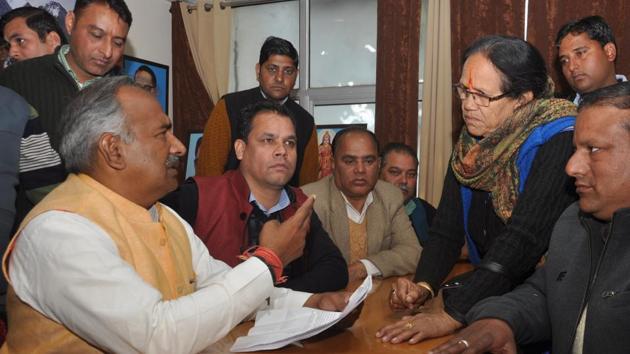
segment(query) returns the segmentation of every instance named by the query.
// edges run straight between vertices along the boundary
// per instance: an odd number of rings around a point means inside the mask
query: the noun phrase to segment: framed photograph
[[[185,179],[190,177],[195,176],[195,164],[198,156],[199,148],[201,144],[202,138],[202,132],[190,132],[188,139],[187,150]]]
[[[151,93],[155,94],[162,107],[164,112],[168,114],[168,100],[169,94],[168,90],[169,74],[169,67],[165,65],[126,55],[123,56],[123,73],[130,77],[145,89]]]
[[[319,125],[316,127],[317,131],[317,136],[319,156],[319,168],[318,179],[332,174],[332,164],[333,160],[332,151],[332,142],[337,132],[346,128],[355,126],[367,129],[367,124],[361,123],[363,124],[345,124],[323,125]]]

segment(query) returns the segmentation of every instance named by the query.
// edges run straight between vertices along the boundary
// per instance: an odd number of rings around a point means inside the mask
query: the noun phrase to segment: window
[[[267,0],[240,0],[233,12],[232,27],[232,43],[230,79],[230,92],[243,90],[257,85],[254,67],[258,60],[260,47],[267,36],[274,35],[291,41],[298,50],[300,57],[300,72],[293,95],[296,100],[315,117],[316,124],[335,124],[366,123],[370,130],[374,131],[375,105],[377,15],[377,0],[299,0],[271,2]],[[421,39],[419,87],[419,120],[421,113],[422,87],[423,83],[424,45]],[[426,11],[422,11],[421,34],[426,32]],[[427,8],[427,0],[421,0],[423,8]]]

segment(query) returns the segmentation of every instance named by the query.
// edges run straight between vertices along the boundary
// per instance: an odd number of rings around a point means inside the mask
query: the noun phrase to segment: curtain
[[[173,122],[175,135],[188,147],[190,132],[201,132],[212,109],[213,105],[208,93],[203,84],[196,69],[184,27],[181,10],[179,3],[172,3],[171,7],[172,21],[172,42],[173,60],[172,64],[173,82]],[[185,163],[180,163],[179,174],[179,180],[183,182],[185,167]],[[184,158],[182,162],[188,161]]]
[[[558,53],[555,44],[555,38],[560,28],[566,23],[570,21],[593,15],[599,15],[603,17],[612,29],[615,36],[617,47],[617,54],[616,67],[617,73],[628,75],[630,71],[630,61],[627,53],[630,46],[630,34],[626,29],[626,23],[630,9],[630,2],[623,0],[600,0],[589,2],[579,2],[564,0],[556,0],[539,3],[529,0],[528,33],[527,40],[540,50],[547,63],[550,73],[556,84],[556,89],[563,96],[570,93],[571,89],[564,79],[557,58]]]
[[[205,0],[198,0],[197,7],[194,11],[188,11],[186,3],[181,3],[180,7],[184,25],[195,65],[201,79],[214,104],[227,92],[229,80],[229,66],[232,10],[228,7],[224,9],[220,8],[219,0],[214,0],[213,7],[210,12],[204,9]]]
[[[419,50],[420,12],[420,0],[391,0],[378,2],[377,37],[376,107],[376,121],[375,132],[382,146],[390,142],[403,142],[415,148],[417,144],[418,118],[418,72]]]
[[[450,42],[451,25],[449,1],[429,1],[428,7],[424,82],[422,122],[420,132],[421,136],[419,182],[419,196],[434,205],[438,205],[443,185],[443,180],[447,169],[452,147],[451,133],[452,129],[451,117],[452,111],[451,49],[449,45],[443,45]]]

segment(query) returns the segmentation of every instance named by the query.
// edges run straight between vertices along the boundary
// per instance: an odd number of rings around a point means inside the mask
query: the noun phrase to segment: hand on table
[[[383,342],[389,342],[395,344],[406,341],[410,344],[415,344],[423,340],[430,338],[438,337],[450,334],[462,326],[462,324],[451,317],[444,311],[441,302],[439,306],[430,312],[422,312],[412,316],[404,316],[400,321],[382,328],[377,331],[376,335]]]
[[[308,298],[304,305],[304,306],[329,311],[342,311],[347,304],[352,293],[350,292],[341,291],[339,292],[330,292],[315,294]],[[358,307],[351,312],[334,326],[335,329],[344,329],[352,326],[359,316],[363,306],[362,302]]]
[[[389,301],[390,307],[394,310],[403,310],[416,308],[425,303],[430,297],[430,292],[423,287],[417,285],[406,277],[400,277],[392,285],[392,290],[390,293],[390,297]]]
[[[429,353],[434,354],[475,353],[482,353],[486,352],[506,354],[516,353],[516,346],[512,330],[506,322],[496,319],[484,319],[473,322],[471,325],[464,329],[447,342],[431,350]]]

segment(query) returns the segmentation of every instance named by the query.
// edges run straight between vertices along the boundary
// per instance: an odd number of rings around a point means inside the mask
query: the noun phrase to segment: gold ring
[[[413,328],[414,324],[413,326],[413,323],[410,321],[406,323],[404,327],[406,328],[404,329],[409,329]]]
[[[470,346],[467,340],[463,339],[461,339],[457,341],[459,342],[457,343],[460,343],[464,345],[467,350]]]

